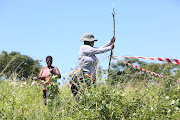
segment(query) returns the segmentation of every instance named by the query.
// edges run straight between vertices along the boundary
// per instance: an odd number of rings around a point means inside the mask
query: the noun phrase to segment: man
[[[94,47],[94,42],[98,40],[96,39],[95,39],[93,34],[89,33],[85,33],[80,39],[80,41],[84,42],[84,46],[83,44],[80,48],[78,61],[79,65],[79,69],[74,71],[72,75],[72,83],[71,90],[74,96],[77,94],[80,88],[79,87],[80,83],[83,79],[87,84],[89,87],[90,85],[92,80],[94,82],[96,78],[96,70],[98,62],[98,60],[96,56],[96,54],[104,53],[110,50],[114,49],[114,45],[115,39],[114,37],[105,45],[101,47],[97,48]],[[80,78],[80,82],[76,82],[79,77],[83,77],[84,78]],[[88,79],[93,79],[91,80]]]
[[[26,78],[22,77],[21,79],[21,83],[20,87],[26,87],[27,85]]]
[[[38,86],[37,79],[38,81],[37,77],[33,77],[33,82],[31,83],[31,87],[36,86]]]
[[[51,76],[52,77],[54,75],[58,75],[59,78],[61,78],[61,75],[57,67],[52,66],[52,64],[53,58],[51,56],[47,56],[46,59],[47,67],[42,68],[39,74],[38,78],[44,81],[48,80],[48,83],[46,84],[42,84],[43,93],[43,97],[45,102],[45,105],[47,105],[47,100],[48,94],[47,96],[48,91],[45,89],[45,85],[46,86],[51,82],[52,82]]]

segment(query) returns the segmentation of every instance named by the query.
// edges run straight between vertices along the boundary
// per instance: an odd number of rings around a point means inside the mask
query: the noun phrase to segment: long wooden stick
[[[115,37],[115,15],[114,6],[114,2],[113,4],[113,14],[112,12],[113,20],[113,27],[114,25],[113,34],[114,39]],[[113,53],[113,50],[111,50],[111,52],[109,62],[108,75],[109,76],[110,67],[111,65],[111,61]]]

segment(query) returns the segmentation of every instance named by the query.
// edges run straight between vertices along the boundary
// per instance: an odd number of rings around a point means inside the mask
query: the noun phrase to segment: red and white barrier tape
[[[127,64],[133,67],[145,72],[158,77],[163,78],[164,76],[163,75],[152,72],[141,68],[137,66],[131,64],[122,60],[120,60],[116,58],[113,59],[117,59],[117,60]]]
[[[136,58],[145,59],[156,60],[170,63],[179,64],[180,64],[180,60],[175,59],[163,58],[147,57],[142,57],[128,56],[113,56],[115,57],[119,57],[132,58]]]

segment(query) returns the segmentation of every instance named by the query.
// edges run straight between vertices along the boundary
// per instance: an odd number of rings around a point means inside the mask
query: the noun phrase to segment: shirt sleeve
[[[89,55],[91,55],[103,53],[108,51],[112,49],[112,47],[111,46],[105,47],[96,48],[89,46],[85,48],[84,48],[83,52],[84,50],[84,54]]]

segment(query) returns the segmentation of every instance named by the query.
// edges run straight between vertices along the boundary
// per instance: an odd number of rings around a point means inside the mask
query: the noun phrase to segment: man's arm
[[[42,68],[39,74],[38,79],[44,79],[48,76],[43,76],[43,74],[44,68]]]
[[[89,46],[85,48],[83,49],[85,50],[83,50],[86,55],[91,55],[103,53],[108,51],[114,48],[113,47],[112,45],[110,46],[102,48],[104,47],[96,48],[94,48],[90,46]]]
[[[59,70],[56,66],[55,68],[55,72],[57,73],[54,74],[58,75],[59,78],[61,78],[61,75]]]

